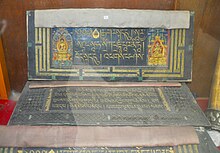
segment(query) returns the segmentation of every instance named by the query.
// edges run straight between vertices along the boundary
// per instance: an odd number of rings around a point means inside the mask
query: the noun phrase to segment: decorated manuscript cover
[[[73,26],[72,24],[61,27],[55,25],[53,26],[47,25],[42,26],[38,23],[39,15],[34,11],[27,11],[28,37],[28,62],[29,80],[98,80],[117,81],[130,80],[134,81],[151,80],[167,81],[170,80],[182,81],[186,82],[191,80],[192,51],[193,29],[193,14],[190,12],[189,23],[189,28],[166,28],[145,26],[136,27],[135,25],[131,27],[122,26],[94,27],[90,25],[82,26]],[[104,19],[108,19],[109,16],[104,16]],[[41,15],[45,13],[42,11]],[[60,11],[62,17],[62,11]]]

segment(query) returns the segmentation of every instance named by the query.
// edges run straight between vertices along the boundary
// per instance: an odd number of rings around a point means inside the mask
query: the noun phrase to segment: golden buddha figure
[[[57,49],[59,53],[67,53],[68,47],[68,45],[65,39],[66,38],[61,37],[57,43]]]
[[[54,53],[54,58],[53,58],[54,60],[63,61],[71,60],[71,54],[68,53],[68,49],[69,47],[67,42],[65,38],[66,37],[60,37],[58,41],[57,42],[56,46],[57,50],[58,51]]]
[[[155,36],[155,40],[152,41],[152,45],[148,45],[149,52],[148,55],[148,65],[166,65],[167,63],[167,59],[166,54],[167,56],[167,52],[166,50],[167,46],[163,44],[163,40],[160,39],[160,36]]]
[[[160,43],[161,42],[157,41],[156,42],[152,50],[153,54],[152,53],[152,57],[159,58],[163,57],[164,55],[164,49]]]

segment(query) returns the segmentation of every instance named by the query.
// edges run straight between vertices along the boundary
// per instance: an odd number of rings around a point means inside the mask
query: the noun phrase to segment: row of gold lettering
[[[83,150],[55,150],[35,150],[23,151],[23,153],[53,153],[51,152],[56,153],[174,153],[174,150],[170,148],[171,149],[152,149],[130,150],[108,150],[110,149],[104,150],[105,149],[101,150],[102,149],[98,150],[87,150],[89,149]]]
[[[102,98],[107,97],[114,97],[118,96],[123,97],[130,97],[128,96],[137,97],[152,97],[150,98],[156,97],[158,96],[156,92],[153,92],[149,91],[149,93],[146,89],[147,92],[138,92],[132,93],[132,91],[126,91],[128,92],[124,91],[119,92],[105,91],[99,91],[95,92],[89,91],[79,91],[65,90],[67,91],[62,91],[54,92],[54,96],[59,97],[59,96],[64,97],[74,97],[72,96],[76,97],[89,96],[93,96],[91,97],[97,96]],[[105,90],[104,88],[103,90]]]
[[[58,97],[54,97],[52,101],[53,101],[54,104],[59,103],[67,103],[65,102],[77,104],[79,103],[81,104],[86,103],[84,104],[90,103],[109,104],[125,104],[125,103],[130,105],[138,103],[139,104],[141,103],[146,104],[144,103],[151,104],[155,104],[161,101],[157,98],[152,98],[152,99],[147,97],[145,98],[138,97],[135,99],[131,97],[122,98],[118,97],[102,97],[99,99],[98,99],[95,97],[64,97],[66,98]]]
[[[131,54],[123,53],[125,54],[113,53],[106,53],[102,55],[103,54],[96,55],[98,54],[92,53],[79,53],[77,50],[74,58],[74,60],[80,59],[79,60],[83,63],[92,63],[96,65],[102,65],[103,63],[103,61],[110,60],[117,60],[116,64],[121,64],[119,63],[125,60],[128,60],[133,59],[137,64],[140,60],[140,62],[144,60],[144,54],[134,53],[136,54]]]
[[[104,39],[108,38],[112,40],[112,39],[117,40],[134,41],[139,41],[137,40],[144,41],[147,37],[146,30],[144,29],[111,29],[96,29],[100,36],[100,39]],[[92,39],[92,35],[95,30],[89,29],[76,29],[74,34],[77,35],[77,38],[82,38],[90,36]]]
[[[51,107],[53,108],[66,109],[70,108],[77,109],[89,108],[94,109],[119,109],[123,110],[134,109],[143,109],[147,108],[150,109],[148,108],[157,109],[164,108],[163,104],[150,104],[134,105],[108,105],[92,104],[74,104],[68,103],[70,104],[52,104]]]
[[[143,48],[143,43],[145,42],[136,42],[130,41],[126,42],[122,41],[109,41],[105,40],[101,41],[77,41],[75,42],[75,46],[81,48],[86,48],[90,47],[91,49],[95,51],[95,49],[102,50],[108,50],[110,47],[112,50],[112,52],[118,52],[118,50],[119,50],[123,51],[122,50],[127,52],[129,51],[128,48],[133,49],[131,48],[135,49],[133,48],[139,49]]]

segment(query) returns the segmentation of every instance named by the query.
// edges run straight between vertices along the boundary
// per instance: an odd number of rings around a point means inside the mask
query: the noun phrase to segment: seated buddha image
[[[152,57],[159,57],[157,58],[161,57],[164,57],[165,53],[163,46],[161,45],[159,41],[156,41],[156,42],[152,50]]]
[[[149,56],[148,61],[149,59],[148,64],[151,65],[166,65],[167,60],[166,59],[166,47],[167,46],[163,45],[162,40],[161,41],[159,36],[156,36],[155,41],[154,39],[153,44],[148,46],[149,48]]]
[[[57,43],[57,48],[58,52],[62,53],[66,53],[68,49],[68,45],[65,39],[66,38],[62,38],[62,36]]]
[[[71,54],[69,53],[68,52],[69,45],[68,44],[65,38],[66,37],[60,37],[56,44],[56,46],[57,52],[54,52],[53,60],[59,61],[63,61],[62,62],[71,60]]]

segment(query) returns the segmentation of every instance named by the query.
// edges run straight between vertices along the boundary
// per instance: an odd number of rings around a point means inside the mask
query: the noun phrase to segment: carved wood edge
[[[29,87],[30,89],[39,88],[48,88],[65,87],[165,87],[163,86],[172,87],[181,87],[181,83],[169,82],[100,82],[102,81],[98,82],[99,81],[95,82],[75,81],[30,81],[29,83]]]

